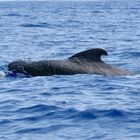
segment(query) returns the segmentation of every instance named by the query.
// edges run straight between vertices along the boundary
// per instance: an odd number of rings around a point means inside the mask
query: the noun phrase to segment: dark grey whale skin
[[[43,76],[60,75],[64,75],[83,74],[96,74],[100,75],[117,76],[133,75],[136,73],[125,70],[124,70],[112,67],[112,66],[105,63],[101,60],[101,55],[108,55],[106,51],[104,49],[96,48],[88,50],[78,53],[67,59],[61,60],[46,60],[26,62],[27,61],[17,61],[11,62],[8,66],[8,70],[13,71],[19,67],[24,67],[24,71],[25,71],[32,76]],[[22,73],[22,71],[19,71],[19,73]]]

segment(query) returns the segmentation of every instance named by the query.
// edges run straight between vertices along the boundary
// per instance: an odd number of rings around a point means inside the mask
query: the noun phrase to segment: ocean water
[[[0,69],[1,73],[7,72],[7,66],[10,62],[21,59],[27,60],[58,59],[62,59],[67,58],[76,53],[87,49],[96,48],[104,48],[110,55],[102,58],[105,62],[115,66],[137,72],[138,74],[134,76],[123,76],[119,77],[115,76],[102,76],[86,74],[80,75],[71,75],[67,76],[59,75],[44,77],[33,77],[29,78],[21,77],[7,77],[1,76],[0,81],[0,140],[76,140],[140,140],[140,49],[140,0],[99,0],[90,2],[50,2],[0,2]]]

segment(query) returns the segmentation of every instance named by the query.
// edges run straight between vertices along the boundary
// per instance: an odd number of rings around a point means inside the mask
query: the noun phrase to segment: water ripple
[[[22,27],[33,28],[51,28],[51,25],[47,23],[43,23],[33,24],[28,24],[27,23],[19,25]]]
[[[39,105],[35,105],[31,107],[27,107],[21,108],[18,110],[17,111],[17,112],[22,113],[36,112],[42,112],[52,110],[56,110],[59,108],[55,106],[51,106],[40,104],[41,105],[37,104]]]
[[[20,134],[21,133],[34,133],[32,134],[41,133],[39,134],[43,133],[42,134],[54,131],[56,131],[62,129],[66,129],[64,128],[72,126],[70,125],[66,125],[60,124],[62,125],[53,125],[49,127],[45,127],[35,128],[30,128],[19,130],[14,133],[16,133]]]

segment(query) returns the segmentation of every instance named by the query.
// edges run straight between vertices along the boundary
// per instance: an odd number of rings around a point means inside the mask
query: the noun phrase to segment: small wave
[[[51,28],[51,25],[47,23],[43,23],[33,24],[28,23],[30,24],[26,23],[24,24],[19,25],[22,27],[31,28]]]
[[[103,114],[105,116],[114,118],[117,117],[125,117],[127,113],[127,112],[121,110],[115,109],[112,109],[108,110],[104,110],[99,113]]]
[[[13,122],[7,119],[3,119],[5,120],[0,120],[0,126],[4,126],[9,124]]]
[[[94,10],[93,13],[99,14],[104,12],[97,10]]]
[[[3,16],[12,17],[28,17],[30,15],[23,15],[16,13],[10,13]]]
[[[136,58],[140,57],[140,52],[135,52],[137,51],[133,52],[129,52],[129,56],[130,58],[133,57],[138,57]]]
[[[41,106],[37,106],[35,108],[33,107],[32,109],[32,107],[28,110],[29,109],[24,109],[24,112],[22,108],[22,112],[19,113],[29,113],[27,114],[31,113],[32,114],[36,112],[40,115],[35,115],[28,117],[24,117],[17,119],[14,120],[18,121],[22,121],[26,122],[29,121],[27,122],[38,121],[42,121],[48,119],[55,119],[60,118],[65,119],[69,118],[67,117],[73,115],[77,113],[77,110],[73,109],[74,108],[70,109],[64,109],[57,107],[53,106],[49,106],[44,108],[44,106],[43,105],[44,110],[43,108],[43,111]],[[41,107],[41,110],[40,108]]]
[[[134,59],[139,58],[140,56],[140,52],[136,51],[127,51],[124,53],[125,52],[119,53],[120,58],[121,57],[123,57],[129,59],[129,58]]]
[[[88,109],[90,110],[80,111],[79,111],[73,115],[72,115],[67,118],[77,120],[82,120],[97,119],[103,117],[120,118],[118,117],[122,118],[123,117],[127,117],[128,113],[128,112],[116,109],[102,110],[92,109]]]
[[[66,127],[70,127],[74,125],[68,125],[60,124],[62,125],[59,124],[57,125],[52,125],[48,127],[44,127],[34,128],[28,128],[19,130],[14,133],[31,133],[29,134],[34,133],[44,133],[52,131],[50,132],[55,131],[62,129],[65,129]]]
[[[27,114],[32,113],[32,116],[24,117],[18,119],[18,121],[38,121],[48,119],[54,119],[58,118],[65,119],[79,120],[80,121],[84,120],[89,120],[96,119],[104,117],[115,118],[126,118],[134,114],[132,114],[129,112],[123,110],[115,109],[102,110],[98,109],[90,109],[82,111],[80,111],[76,109],[72,108],[66,109],[55,106],[41,105],[34,105],[36,106],[22,108],[15,111],[21,114],[22,113]],[[38,113],[38,115],[33,115],[34,113]]]
[[[15,17],[14,16],[16,17],[19,16],[22,16],[16,13],[10,13],[6,15],[5,16]]]
[[[56,109],[57,107],[53,106],[55,107],[40,105],[36,105],[38,106],[30,107],[29,110],[32,111],[32,115],[34,112],[35,111],[41,111],[41,114],[24,118],[23,118],[20,120],[13,120],[16,121],[23,121],[27,123],[28,122],[32,123],[35,122],[37,123],[37,121],[45,121],[53,119],[54,120],[58,119],[65,120],[70,120],[75,122],[79,121],[88,121],[103,118],[109,118],[114,120],[115,119],[120,119],[125,118],[125,121],[127,121],[127,116],[129,116],[131,118],[133,114],[124,110],[114,109],[110,109],[106,110],[102,109],[90,109],[82,111],[77,110],[73,108],[66,109],[62,108]],[[35,126],[25,128],[21,128],[17,129],[14,133],[19,133],[17,134],[24,133],[34,134],[37,133],[43,133],[56,131],[67,128],[68,127],[74,127],[74,126],[73,122],[71,125],[64,124],[58,123],[60,124],[56,124],[50,125],[46,127],[43,126],[39,127],[33,127]],[[45,109],[48,113],[45,114],[40,110]],[[22,111],[25,110],[27,109],[22,109]],[[6,121],[5,123],[10,123]],[[51,110],[51,109],[55,109],[55,110]],[[46,110],[50,109],[49,110],[49,111]],[[25,112],[27,112],[26,110]]]
[[[17,112],[23,113],[36,112],[42,112],[52,110],[58,110],[59,108],[55,106],[50,106],[42,104],[38,104],[40,105],[35,105],[30,107],[26,107],[18,109]]]
[[[88,120],[97,118],[92,110],[84,110],[86,111],[82,111],[78,112],[75,114],[67,118],[75,119],[78,120],[76,119],[81,120]]]

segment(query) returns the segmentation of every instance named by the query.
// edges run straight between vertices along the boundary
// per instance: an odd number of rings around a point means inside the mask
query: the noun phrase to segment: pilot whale
[[[16,71],[16,72],[25,74],[29,74],[32,76],[43,76],[60,75],[64,75],[83,74],[93,74],[113,76],[117,76],[134,75],[135,73],[128,70],[119,69],[107,64],[101,60],[101,56],[104,55],[108,55],[107,51],[103,49],[99,48],[95,48],[93,49],[92,49],[80,52],[66,59],[62,60],[50,60],[32,61],[15,61],[8,64],[8,70],[12,71]]]

